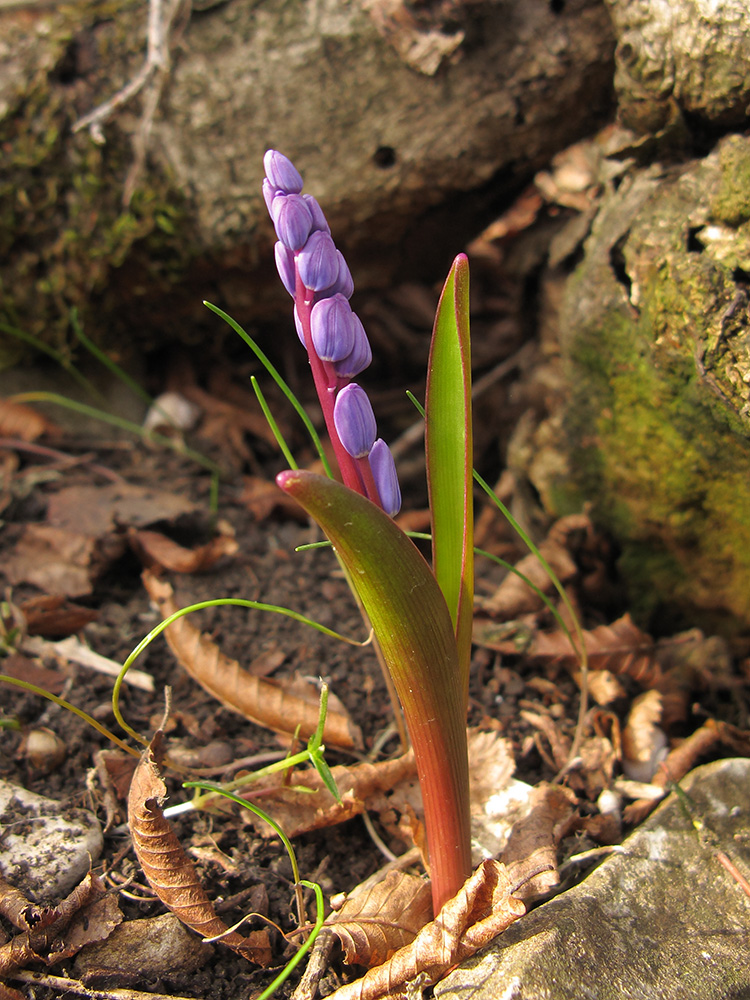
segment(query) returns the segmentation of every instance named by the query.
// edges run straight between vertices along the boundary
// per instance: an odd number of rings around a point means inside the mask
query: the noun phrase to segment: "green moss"
[[[704,614],[730,614],[750,623],[750,442],[723,405],[721,420],[715,411],[722,402],[698,376],[690,343],[701,300],[716,298],[715,282],[704,274],[694,276],[694,284],[674,281],[675,268],[668,262],[650,271],[651,283],[641,288],[644,304],[637,320],[622,311],[608,313],[605,323],[580,329],[571,347],[573,399],[568,418],[568,430],[574,443],[573,460],[577,480],[585,495],[595,499],[595,515],[623,545],[621,567],[629,583],[634,608],[644,621],[658,608],[686,621],[696,607]]]
[[[746,140],[739,136],[731,136],[725,141],[720,151],[720,181],[718,190],[711,202],[711,211],[714,218],[731,226],[737,226],[750,219],[750,151]]]
[[[0,256],[8,262],[0,274],[0,320],[29,332],[57,349],[74,350],[69,321],[70,309],[76,307],[88,333],[101,343],[121,338],[126,322],[122,305],[111,292],[118,268],[131,268],[160,290],[183,279],[195,241],[188,227],[181,197],[173,188],[170,177],[148,165],[128,209],[122,207],[123,185],[134,155],[130,139],[119,130],[117,116],[105,128],[107,143],[98,146],[85,131],[73,135],[70,128],[80,113],[82,88],[61,85],[54,65],[46,72],[38,70],[0,123],[0,147],[8,152],[0,183]],[[96,2],[83,9],[61,8],[50,19],[52,37],[44,65],[63,61],[78,34],[85,31],[88,44],[97,48],[97,71],[86,76],[85,97],[92,107],[111,94],[139,67],[143,58],[143,4],[111,4]],[[17,346],[0,342],[0,354],[17,352]],[[130,110],[138,112],[137,100]]]

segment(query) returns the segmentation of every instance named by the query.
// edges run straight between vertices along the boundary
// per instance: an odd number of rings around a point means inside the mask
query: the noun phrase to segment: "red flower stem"
[[[464,716],[436,705],[434,711],[425,712],[425,704],[410,704],[402,697],[406,721],[414,750],[423,802],[429,861],[433,908],[435,916],[445,903],[455,896],[472,872],[468,760]]]
[[[366,457],[356,460],[363,485],[364,490],[360,490],[369,499],[377,505],[382,507],[379,494],[370,465],[369,458]]]
[[[330,386],[323,361],[318,357],[312,342],[310,319],[314,293],[305,287],[297,273],[295,295],[298,315],[302,328],[316,390],[322,409],[325,423],[334,451],[344,484],[358,493],[366,495],[363,486],[356,460],[346,451],[337,434],[333,418],[333,410],[335,399],[335,383]]]

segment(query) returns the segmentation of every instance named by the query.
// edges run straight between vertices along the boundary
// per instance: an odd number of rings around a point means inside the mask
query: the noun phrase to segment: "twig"
[[[182,4],[182,0],[149,0],[146,59],[142,68],[127,84],[106,101],[78,120],[73,127],[73,133],[88,127],[92,140],[101,145],[106,141],[102,128],[118,109],[144,90],[144,104],[138,129],[133,139],[134,159],[129,169],[124,183],[123,206],[129,205],[139,176],[144,166],[153,123],[170,66],[169,42],[171,29],[176,15]]]
[[[39,656],[53,655],[107,675],[117,677],[122,669],[121,665],[95,652],[75,637],[70,637],[54,642],[36,636],[25,638],[19,649],[24,652]],[[154,684],[152,676],[144,671],[132,669],[125,676],[125,682],[148,692],[153,692]]]
[[[14,980],[41,986],[63,993],[72,993],[86,997],[92,1000],[195,1000],[190,998],[126,989],[95,989],[89,988],[79,981],[45,974],[23,971],[19,971],[9,976]]]
[[[116,483],[125,483],[124,477],[104,466],[91,462],[92,454],[76,456],[42,445],[13,438],[0,438],[0,449],[11,449],[50,458],[68,467],[82,464],[90,466],[91,470]]]

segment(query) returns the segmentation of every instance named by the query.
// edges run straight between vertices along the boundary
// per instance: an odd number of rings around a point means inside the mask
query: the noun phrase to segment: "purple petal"
[[[274,198],[278,193],[268,179],[264,177],[262,184],[262,191],[264,199],[269,215],[272,216],[272,203]]]
[[[302,195],[311,212],[313,220],[313,230],[318,231],[322,231],[330,234],[331,231],[322,209],[315,197],[309,194]]]
[[[375,441],[377,430],[375,419],[371,404],[364,390],[357,383],[350,383],[338,393],[334,406],[333,418],[336,431],[345,450],[354,458],[363,458],[368,455]]]
[[[274,251],[277,270],[285,288],[292,297],[295,297],[296,279],[295,262],[293,253],[279,241],[275,245]]]
[[[369,455],[369,461],[382,506],[385,512],[392,517],[401,509],[401,494],[394,460],[390,450],[382,438],[378,438],[374,443]]]
[[[303,178],[288,158],[276,150],[268,150],[264,156],[264,165],[266,176],[275,191],[281,191],[285,193],[299,193],[303,186]]]
[[[365,331],[362,322],[356,314],[352,313],[354,324],[354,345],[349,355],[343,359],[335,363],[336,374],[341,378],[352,378],[361,373],[372,362],[372,351]]]
[[[347,299],[351,297],[354,289],[354,285],[351,273],[342,253],[337,249],[336,251],[339,262],[339,273],[333,285],[318,293],[319,298],[329,297],[339,293],[343,294]]]
[[[312,233],[297,257],[297,264],[300,276],[304,285],[315,292],[326,289],[333,285],[338,276],[339,268],[339,261],[335,245],[330,235],[321,231],[317,231]]]
[[[335,362],[346,358],[353,349],[355,338],[355,318],[347,299],[342,295],[338,294],[333,297],[322,299],[313,306],[311,313],[311,328],[312,342],[317,354],[322,360]]]
[[[313,217],[309,207],[302,196],[298,194],[277,194],[273,199],[271,213],[278,238],[287,248],[293,251],[298,251],[305,245],[312,229]]]

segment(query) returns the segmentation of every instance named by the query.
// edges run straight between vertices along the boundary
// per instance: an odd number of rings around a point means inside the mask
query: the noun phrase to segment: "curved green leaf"
[[[434,906],[438,908],[458,891],[471,870],[470,849],[466,720],[455,636],[447,604],[426,561],[401,529],[377,506],[345,486],[303,470],[289,470],[278,475],[276,483],[318,521],[345,566],[377,638],[402,705],[416,757],[425,810],[425,820],[431,860]]]
[[[461,254],[456,257],[442,292],[435,320],[429,359],[425,403],[426,421],[425,434],[428,490],[432,525],[434,573],[445,597],[456,632],[464,705],[468,705],[468,688],[473,608],[473,501],[472,486],[473,452],[469,318],[469,274],[467,256]]]

